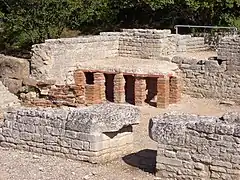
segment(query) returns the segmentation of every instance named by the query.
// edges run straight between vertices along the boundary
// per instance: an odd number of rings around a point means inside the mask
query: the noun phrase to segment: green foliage
[[[94,34],[104,30],[117,30],[120,28],[131,28],[135,27],[140,28],[173,28],[174,25],[179,24],[204,25],[219,25],[230,26],[234,25],[240,27],[240,0],[0,0],[0,49],[30,49],[31,45],[36,43],[40,43],[49,38],[58,38],[64,36],[71,36],[80,32],[86,34]]]
[[[4,14],[2,18],[3,23],[3,31],[1,34],[1,40],[5,48],[15,48],[15,49],[28,47],[32,44],[42,42],[46,39],[51,38],[55,38],[59,37],[67,22],[69,22],[69,18],[71,13],[71,9],[70,5],[67,0],[0,0],[3,4],[1,7]]]

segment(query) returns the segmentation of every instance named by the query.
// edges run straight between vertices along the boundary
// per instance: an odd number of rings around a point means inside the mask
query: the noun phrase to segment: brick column
[[[169,103],[169,77],[165,76],[161,77],[159,77],[157,81],[157,107],[160,108],[164,108],[168,107]]]
[[[145,79],[141,77],[136,77],[135,82],[135,105],[140,106],[144,105],[144,102],[146,98],[146,79]]]
[[[99,100],[100,102],[104,102],[106,100],[105,89],[106,89],[105,86],[105,77],[103,73],[94,73],[94,84],[98,86],[99,90],[98,92],[99,94]]]
[[[100,103],[99,94],[99,86],[94,84],[87,84],[86,87],[86,104],[88,104],[88,105]]]
[[[181,97],[181,83],[182,85],[181,78],[179,77],[171,77],[170,80],[170,103],[176,103],[180,101]]]
[[[125,101],[125,81],[124,77],[122,73],[118,74],[117,73],[114,77],[114,102],[117,103],[124,103]]]
[[[83,104],[85,103],[85,92],[86,92],[85,88],[86,82],[86,78],[84,72],[77,70],[79,71],[75,71],[74,74],[75,85],[73,89],[74,89],[74,92],[76,96],[76,103]]]

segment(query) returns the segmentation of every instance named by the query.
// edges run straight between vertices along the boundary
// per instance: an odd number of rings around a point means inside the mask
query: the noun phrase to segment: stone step
[[[189,46],[185,47],[188,49],[192,49],[205,48],[209,48],[209,46],[205,45],[197,45],[195,46]]]
[[[204,41],[197,41],[195,42],[187,42],[186,45],[187,46],[200,45],[205,45]]]
[[[206,51],[210,49],[209,47],[204,47],[200,48],[195,48],[187,49],[188,52],[203,51]]]

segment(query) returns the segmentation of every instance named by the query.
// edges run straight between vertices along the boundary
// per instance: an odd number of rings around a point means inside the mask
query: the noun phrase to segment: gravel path
[[[25,152],[0,148],[0,180],[83,180],[149,180],[154,180],[154,168],[156,152],[156,144],[148,136],[148,122],[149,118],[163,112],[172,111],[178,111],[198,114],[203,115],[214,115],[221,116],[224,112],[231,111],[240,111],[240,106],[235,106],[219,105],[218,101],[206,99],[197,99],[184,96],[181,103],[176,105],[171,105],[168,109],[164,110],[151,107],[141,107],[142,115],[142,123],[134,128],[135,134],[135,153],[131,154],[106,165],[94,165],[87,163],[64,159],[56,157]]]

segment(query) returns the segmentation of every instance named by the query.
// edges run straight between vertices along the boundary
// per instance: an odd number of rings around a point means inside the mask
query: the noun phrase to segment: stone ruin
[[[104,32],[97,36],[90,36],[65,39],[53,39],[33,46],[33,54],[30,60],[16,58],[0,55],[0,146],[9,147],[24,150],[70,158],[95,163],[102,163],[127,154],[132,151],[133,141],[133,131],[132,126],[138,123],[140,119],[140,113],[137,107],[122,104],[127,103],[141,106],[147,103],[160,108],[167,108],[169,104],[179,102],[181,98],[181,93],[189,94],[194,97],[216,98],[220,100],[229,100],[240,103],[240,64],[239,54],[240,40],[239,36],[227,37],[222,39],[216,52],[211,52],[202,38],[173,34],[168,30],[159,30],[127,29],[120,32]],[[169,114],[156,116],[150,120],[150,137],[158,143],[158,148],[156,169],[158,177],[166,179],[228,179],[237,180],[240,175],[239,148],[239,115],[232,113],[219,118],[182,114]],[[20,103],[17,96],[21,99],[23,107],[19,107]],[[83,105],[92,105],[89,107],[80,107]],[[9,111],[7,107],[15,107]]]
[[[82,108],[64,109],[49,108],[45,109],[33,108],[20,108],[10,111],[5,114],[3,123],[0,120],[0,145],[4,147],[9,147],[34,152],[52,155],[69,158],[82,161],[87,161],[93,163],[102,163],[110,161],[116,158],[132,152],[133,150],[133,133],[132,126],[139,123],[140,119],[140,113],[137,108],[126,105],[118,105],[109,103],[111,104],[105,104]]]
[[[229,100],[239,103],[240,96],[239,51],[240,40],[238,36],[232,36],[223,38],[220,42],[217,52],[210,51],[202,38],[185,35],[171,34],[170,30],[130,29],[125,29],[120,32],[104,32],[99,35],[93,36],[82,36],[75,38],[52,39],[48,40],[44,43],[34,45],[32,58],[28,60],[0,56],[0,78],[4,85],[13,93],[17,94],[26,104],[40,106],[60,106],[64,105],[76,107],[80,105],[88,105],[101,103],[107,101],[118,103],[128,103],[140,106],[146,103],[162,108],[166,108],[170,104],[179,102],[181,98],[181,92],[196,97],[217,98],[221,100]]]
[[[240,153],[239,149],[240,145],[240,113],[232,113],[234,112],[225,114],[222,118],[206,116],[201,116],[186,114],[173,113],[160,115],[152,118],[149,124],[149,133],[151,138],[158,143],[157,153],[156,176],[166,179],[175,179],[179,180],[184,179],[202,179],[221,180],[238,180],[240,177]]]
[[[42,87],[43,90],[51,101],[45,101],[43,103],[51,105],[52,101],[56,102],[60,101],[73,104],[94,104],[108,101],[118,103],[129,103],[141,106],[146,102],[148,103],[152,102],[158,107],[167,107],[169,103],[177,103],[180,99],[180,78],[178,74],[178,67],[176,64],[169,62],[169,58],[162,56],[170,55],[178,50],[177,43],[183,40],[178,35],[172,35],[170,31],[166,30],[123,30],[123,32],[109,33],[102,33],[98,36],[82,37],[69,39],[49,40],[42,44],[33,46],[33,56],[31,60],[31,67],[32,77],[38,80],[45,81],[55,81],[55,86]]]

